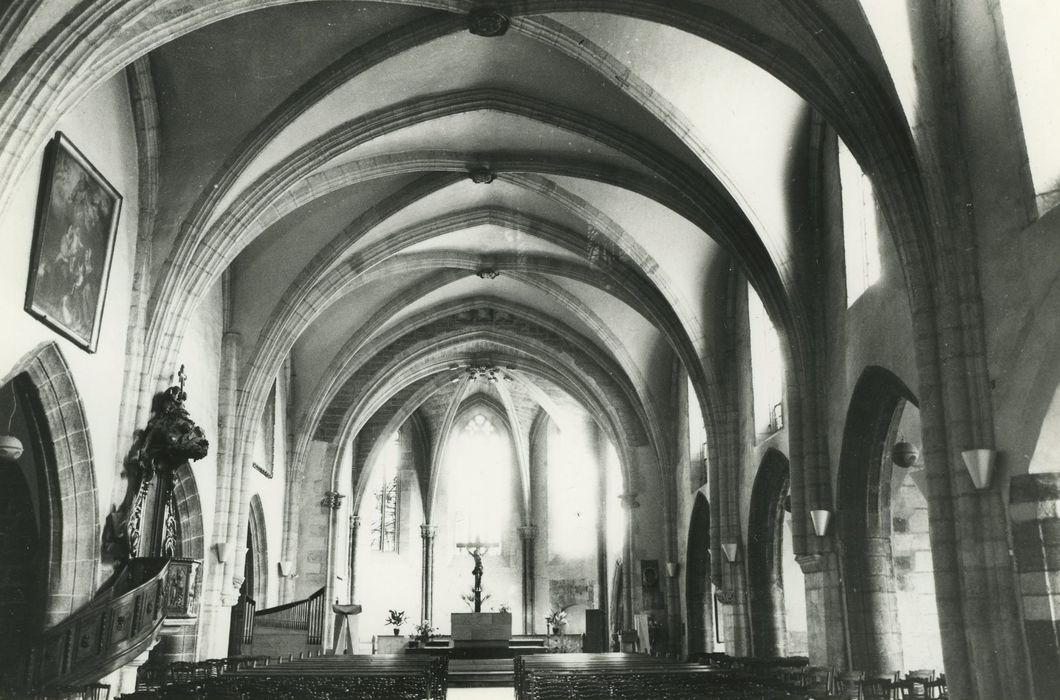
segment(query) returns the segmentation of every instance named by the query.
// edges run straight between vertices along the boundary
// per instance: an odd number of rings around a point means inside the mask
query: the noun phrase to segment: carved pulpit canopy
[[[172,386],[156,396],[153,405],[153,414],[141,436],[138,449],[134,453],[141,466],[176,468],[185,463],[202,459],[208,454],[209,442],[204,432],[191,418],[184,405],[187,398],[185,387],[186,376],[183,364],[178,375],[180,386]]]
[[[104,553],[106,557],[120,562],[137,557],[179,557],[181,540],[176,504],[173,497],[174,472],[184,464],[202,459],[209,453],[209,443],[204,432],[190,416],[185,406],[187,395],[185,388],[186,376],[183,364],[178,374],[179,383],[156,395],[152,406],[153,414],[144,429],[139,432],[126,460],[127,493],[122,503],[109,517],[104,537]]]

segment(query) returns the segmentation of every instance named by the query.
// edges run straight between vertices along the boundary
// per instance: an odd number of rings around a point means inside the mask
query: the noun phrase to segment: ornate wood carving
[[[104,556],[113,561],[122,562],[134,557],[178,556],[180,547],[176,504],[173,499],[174,471],[190,461],[200,460],[208,453],[209,443],[203,431],[191,418],[184,405],[187,395],[184,388],[186,376],[182,365],[179,374],[180,384],[169,388],[155,397],[152,417],[143,431],[139,433],[125,463],[128,488],[125,500],[109,517],[104,535]]]

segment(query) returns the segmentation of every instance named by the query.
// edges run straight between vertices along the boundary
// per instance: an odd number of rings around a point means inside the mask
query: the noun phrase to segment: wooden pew
[[[551,700],[575,697],[579,700],[653,698],[661,700],[699,700],[713,698],[720,699],[778,700],[782,698],[800,698],[804,696],[790,694],[751,674],[707,667],[700,665],[635,654],[568,654],[530,657],[516,661],[516,697],[520,700]]]

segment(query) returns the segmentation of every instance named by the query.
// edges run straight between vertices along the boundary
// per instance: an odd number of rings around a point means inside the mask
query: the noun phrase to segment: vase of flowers
[[[389,610],[389,614],[385,622],[389,625],[393,627],[393,632],[396,637],[400,634],[400,628],[406,620],[406,615],[404,611]]]
[[[562,629],[567,623],[567,615],[565,611],[561,610],[555,611],[554,609],[546,618],[546,623],[552,630],[552,635],[558,635],[561,633]]]
[[[421,647],[426,646],[427,642],[432,638],[436,630],[436,629],[431,626],[429,620],[425,620],[415,627],[416,639],[418,640]]]

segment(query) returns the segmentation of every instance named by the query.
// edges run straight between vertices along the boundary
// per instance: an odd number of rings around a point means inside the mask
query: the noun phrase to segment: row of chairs
[[[162,665],[146,664],[140,668],[137,678],[137,690],[152,690],[168,683],[181,683],[199,681],[248,668],[262,668],[292,660],[296,657],[289,655],[273,657],[261,655],[253,656],[243,655],[192,662],[172,662]],[[306,658],[308,653],[304,651],[299,658]],[[319,653],[314,651],[308,652],[309,656]]]
[[[755,675],[771,678],[774,686],[793,692],[805,692],[810,698],[832,700],[947,700],[948,693],[945,675],[930,669],[911,670],[902,677],[899,671],[870,674],[860,671],[838,672],[832,668],[809,665],[808,657],[800,656],[776,658],[731,657],[723,653],[704,653],[694,655],[689,659],[713,668],[745,671]]]
[[[874,674],[867,674],[863,671],[848,671],[838,672],[828,667],[806,666],[802,667],[779,667],[758,671],[758,675],[772,676],[775,686],[794,692],[802,692],[814,700],[923,700],[932,699],[947,700],[948,694],[944,675],[937,677],[932,670],[911,671],[902,679],[898,671]]]

